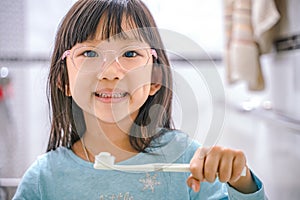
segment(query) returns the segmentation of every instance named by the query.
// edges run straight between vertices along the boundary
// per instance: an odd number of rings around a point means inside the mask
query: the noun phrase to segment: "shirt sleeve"
[[[256,175],[251,171],[250,171],[254,181],[255,181],[256,185],[258,189],[257,191],[253,193],[247,194],[242,193],[236,190],[228,184],[226,184],[227,186],[228,192],[228,196],[230,200],[266,200],[268,199],[265,194],[263,185],[262,183]]]
[[[39,176],[40,172],[39,161],[37,160],[30,166],[23,176],[21,181],[13,198],[13,200],[36,200],[40,199],[39,186]]]

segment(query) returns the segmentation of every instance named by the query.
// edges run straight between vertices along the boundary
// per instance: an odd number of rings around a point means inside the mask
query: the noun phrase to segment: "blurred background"
[[[214,143],[244,150],[247,156],[248,164],[264,183],[265,190],[270,199],[300,199],[300,173],[298,169],[300,164],[300,78],[300,33],[300,23],[299,18],[300,2],[296,0],[209,0],[190,0],[180,1],[162,0],[144,0],[152,12],[159,27],[175,32],[194,42],[199,48],[183,48],[179,50],[183,56],[170,56],[175,75],[174,119],[177,126],[185,131],[194,133],[195,138],[202,142],[211,128],[214,114],[220,113],[222,119],[219,132]],[[11,199],[22,176],[31,163],[40,155],[45,152],[50,129],[48,104],[46,94],[46,84],[50,58],[53,47],[56,30],[62,18],[75,0],[46,0],[42,2],[35,0],[0,0],[0,200]],[[215,96],[211,90],[212,85],[205,76],[211,72],[222,82],[222,91]],[[192,91],[192,99],[185,98],[187,90]],[[215,105],[221,112],[214,110]],[[225,114],[221,111],[225,108]]]

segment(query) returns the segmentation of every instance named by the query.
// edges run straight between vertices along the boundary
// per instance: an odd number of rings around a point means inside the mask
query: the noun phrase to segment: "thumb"
[[[198,192],[200,189],[200,181],[195,178],[191,175],[190,175],[187,180],[187,182],[186,180],[187,184],[194,192]]]

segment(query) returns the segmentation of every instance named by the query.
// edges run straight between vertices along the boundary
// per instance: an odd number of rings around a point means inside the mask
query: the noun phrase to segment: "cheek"
[[[133,70],[127,73],[124,79],[126,79],[126,81],[128,84],[129,89],[131,93],[133,93],[140,90],[141,89],[145,92],[149,94],[150,86],[151,82],[152,70],[152,65],[151,67],[150,65],[145,67],[137,69],[138,70]]]
[[[68,72],[70,91],[73,99],[81,109],[85,110],[85,111],[93,113],[94,112],[92,107],[93,105],[91,101],[91,96],[93,88],[97,86],[94,82],[95,79],[93,75],[86,73],[81,73],[79,72],[75,69],[70,67],[69,69],[68,67]]]
[[[76,78],[74,80],[73,84],[72,98],[83,111],[91,114],[95,114],[96,110],[95,108],[94,93],[93,93],[96,86],[95,82],[93,81],[92,77],[85,75],[78,74]]]
[[[140,108],[146,101],[149,95],[150,91],[150,86],[148,83],[147,85],[141,86],[139,88],[135,88],[137,89],[132,93],[132,97],[131,102],[132,105]]]
[[[72,89],[73,87],[72,95],[75,96],[79,97],[88,93],[90,93],[93,88],[91,88],[91,85],[92,81],[91,77],[87,76],[82,76],[84,75],[77,74],[77,76],[73,80]]]
[[[81,96],[79,95],[83,93],[89,92],[91,88],[90,87],[95,76],[94,74],[85,73],[81,73],[73,66],[72,62],[67,61],[68,76],[69,80],[69,84],[72,96],[73,96],[73,98],[77,96]]]

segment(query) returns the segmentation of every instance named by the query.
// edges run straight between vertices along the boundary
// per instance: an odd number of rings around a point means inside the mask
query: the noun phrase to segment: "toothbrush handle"
[[[153,164],[156,169],[156,171],[173,172],[190,172],[190,165],[188,164],[173,164],[169,165],[161,164]],[[245,166],[242,171],[241,176],[246,176],[246,170],[247,170]]]
[[[109,170],[126,171],[145,172],[157,171],[170,172],[190,172],[190,165],[188,164],[169,164],[155,163],[151,164],[133,165],[106,165],[95,163],[94,166],[95,169]],[[244,167],[241,176],[246,176],[246,167]]]
[[[188,164],[167,164],[169,165],[163,164],[153,164],[156,170],[156,171],[173,172],[190,172],[190,165]]]
[[[132,165],[106,165],[95,163],[94,166],[95,169],[109,170],[128,171],[133,171],[140,172],[138,171],[145,172],[155,171],[172,172],[190,172],[190,165],[188,164],[166,164],[156,163],[152,164]]]

